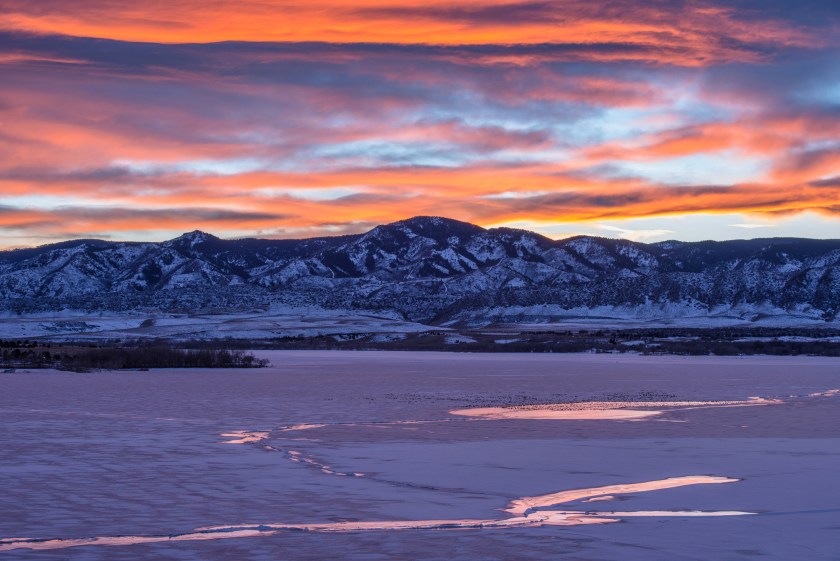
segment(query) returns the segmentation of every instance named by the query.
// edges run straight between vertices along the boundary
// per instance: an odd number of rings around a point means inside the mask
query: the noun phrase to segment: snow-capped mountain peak
[[[504,320],[542,321],[546,318],[609,309],[652,318],[678,314],[719,314],[723,310],[739,310],[743,314],[787,314],[832,320],[840,309],[840,240],[774,239],[687,243],[671,241],[653,244],[584,236],[555,241],[528,231],[505,228],[488,229],[447,218],[422,216],[376,227],[365,234],[300,240],[224,240],[197,230],[159,244],[84,240],[0,253],[0,302],[5,309],[20,311],[73,309],[98,310],[152,309],[169,310],[247,310],[279,303],[337,308],[389,309],[411,319],[442,322],[486,316]]]
[[[185,233],[165,243],[169,244],[171,246],[186,246],[191,248],[209,241],[216,241],[220,239],[208,233],[198,230],[193,230],[193,231]]]

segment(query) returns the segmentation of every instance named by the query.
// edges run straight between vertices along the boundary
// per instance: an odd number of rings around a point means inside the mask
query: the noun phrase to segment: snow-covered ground
[[[804,308],[800,310],[782,309],[767,305],[760,306],[754,305],[722,306],[710,309],[689,304],[677,304],[669,303],[629,307],[625,306],[606,306],[584,307],[567,309],[557,305],[514,306],[491,308],[465,312],[450,321],[446,325],[500,325],[523,331],[553,329],[582,329],[601,328],[624,329],[661,326],[697,328],[742,327],[840,327],[840,320],[827,321],[812,309]]]
[[[306,337],[360,333],[373,334],[377,333],[396,334],[414,333],[441,329],[403,320],[394,315],[389,315],[378,312],[327,310],[319,308],[278,308],[269,311],[237,314],[154,314],[101,312],[93,314],[64,312],[60,314],[43,313],[21,316],[6,314],[0,317],[0,338],[47,338],[53,340],[80,340],[147,339],[164,338],[177,341],[187,341],[221,339],[269,339],[283,337]]]
[[[97,560],[350,559],[579,559],[620,560],[727,559],[836,560],[840,459],[840,359],[795,357],[648,357],[644,356],[268,351],[271,368],[247,370],[164,370],[81,374],[41,371],[0,374],[0,445],[3,451],[3,507],[0,511],[0,558]],[[506,418],[452,414],[477,408],[511,411],[551,411],[550,417]],[[645,415],[602,415],[614,411],[654,411]],[[587,415],[554,415],[566,411],[599,412]]]
[[[329,310],[317,307],[290,307],[276,306],[268,310],[234,314],[178,314],[127,312],[123,313],[107,312],[86,313],[78,311],[48,312],[23,315],[0,313],[0,338],[35,338],[56,341],[124,341],[161,338],[176,341],[218,340],[222,339],[261,340],[294,337],[332,336],[338,340],[351,336],[363,336],[371,342],[378,343],[401,340],[412,334],[452,331],[442,342],[447,345],[476,342],[470,335],[456,332],[460,328],[478,325],[492,325],[489,332],[502,336],[494,343],[505,344],[518,342],[517,334],[553,330],[629,329],[659,327],[686,328],[757,327],[796,328],[840,328],[840,324],[792,314],[764,315],[748,314],[742,310],[740,316],[724,311],[715,316],[674,316],[649,318],[624,309],[554,310],[543,306],[490,309],[480,322],[464,321],[447,322],[449,326],[434,326],[405,320],[392,311]],[[779,337],[783,341],[812,341],[817,339],[797,336]],[[741,338],[737,341],[767,341],[773,338]],[[838,342],[840,337],[819,339],[828,342]]]

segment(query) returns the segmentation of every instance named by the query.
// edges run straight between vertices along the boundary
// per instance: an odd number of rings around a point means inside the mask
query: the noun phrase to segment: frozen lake
[[[38,370],[0,375],[0,443],[3,492],[0,496],[0,559],[170,560],[387,559],[557,559],[614,560],[840,559],[840,394],[840,359],[792,357],[647,357],[627,355],[558,355],[279,351],[258,353],[272,360],[273,367],[253,370],[165,370],[80,374]]]

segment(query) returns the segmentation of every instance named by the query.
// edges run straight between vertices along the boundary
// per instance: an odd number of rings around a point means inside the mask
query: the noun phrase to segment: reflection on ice
[[[336,532],[385,531],[421,529],[467,529],[545,526],[572,526],[618,522],[624,517],[645,516],[733,516],[753,514],[739,511],[653,511],[619,512],[586,512],[570,510],[538,510],[542,508],[594,497],[604,500],[615,497],[609,495],[651,491],[692,485],[730,483],[739,481],[733,478],[710,476],[684,476],[655,481],[570,490],[513,500],[503,511],[513,516],[501,519],[446,519],[403,521],[358,521],[297,524],[281,523],[203,527],[184,534],[147,536],[123,536],[70,539],[36,539],[22,538],[0,539],[0,551],[23,549],[43,550],[96,545],[118,546],[149,543],[234,538],[274,535],[282,531]]]
[[[332,475],[354,477],[363,477],[364,473],[352,472],[343,472],[334,470],[328,465],[322,463],[311,457],[305,456],[301,451],[290,450],[286,452],[288,458],[292,461],[309,465],[318,468],[323,474]]]
[[[278,431],[281,432],[297,431],[314,429],[326,427],[326,424],[312,424],[303,423],[299,424],[291,425],[279,428]]]
[[[666,410],[682,410],[703,407],[734,407],[779,404],[780,400],[752,397],[746,400],[718,401],[644,401],[640,402],[622,401],[596,401],[501,407],[461,409],[450,411],[451,414],[489,420],[520,419],[545,420],[637,420],[660,415]]]
[[[243,444],[260,442],[268,438],[270,434],[269,432],[238,431],[237,431],[231,431],[231,432],[219,434],[220,436],[234,439],[232,440],[223,441],[220,443],[229,444]]]
[[[626,517],[696,517],[700,516],[704,517],[713,516],[740,516],[754,514],[756,513],[740,511],[695,511],[628,511],[622,512],[616,511],[589,513],[596,516],[610,516],[623,518]]]
[[[840,395],[840,389],[832,389],[822,392],[818,392],[809,394],[809,397],[831,397],[835,396]]]
[[[606,496],[601,496],[593,497],[581,500],[581,502],[587,503],[594,502],[608,501],[615,500],[616,497],[615,497],[611,495],[604,495]]]
[[[221,444],[257,444],[264,450],[271,452],[278,452],[284,455],[289,460],[316,468],[325,474],[330,475],[354,477],[361,477],[365,474],[354,472],[343,472],[332,469],[329,465],[323,463],[299,451],[293,450],[285,450],[271,445],[267,443],[271,436],[271,432],[267,431],[255,431],[238,430],[220,434],[223,437],[232,438],[233,440],[222,441]],[[316,428],[325,425],[295,425],[292,427],[287,427],[280,429],[281,432],[287,430],[300,430],[299,427],[312,428]]]
[[[586,498],[607,495],[643,492],[666,489],[699,484],[709,484],[732,483],[740,480],[731,478],[712,476],[685,476],[640,483],[611,485],[602,487],[577,489],[537,496],[520,498],[511,502],[504,510],[513,515],[527,515],[541,507],[547,507],[571,502]]]

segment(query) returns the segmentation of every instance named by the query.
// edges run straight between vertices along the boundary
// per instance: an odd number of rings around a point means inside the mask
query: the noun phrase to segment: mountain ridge
[[[74,240],[0,253],[0,309],[23,313],[67,309],[95,310],[236,311],[264,308],[275,304],[342,309],[390,310],[412,320],[441,323],[487,318],[538,321],[601,309],[648,318],[722,313],[792,315],[833,322],[840,307],[840,240],[789,238],[688,242],[672,240],[648,244],[619,239],[582,236],[554,240],[526,230],[480,226],[441,217],[420,216],[382,225],[360,234],[298,239],[222,239],[198,229],[164,242],[113,242],[101,240]]]

